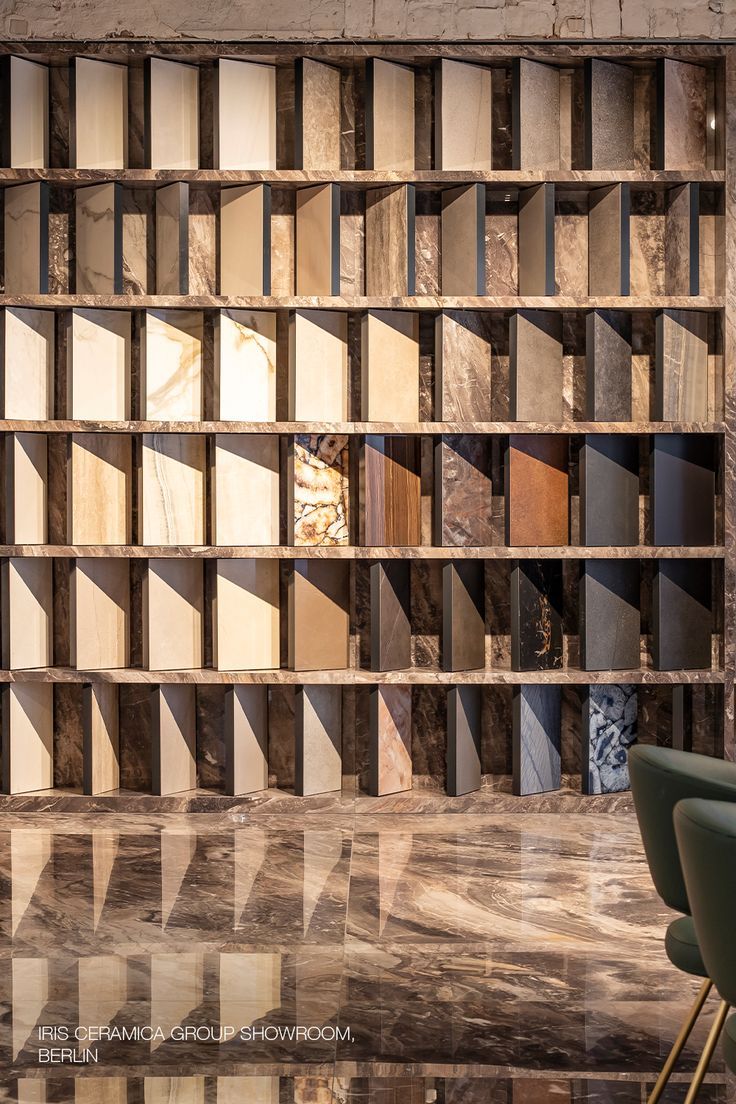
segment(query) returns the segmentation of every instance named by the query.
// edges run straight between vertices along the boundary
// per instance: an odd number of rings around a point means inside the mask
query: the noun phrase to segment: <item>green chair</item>
[[[673,1068],[683,1049],[712,987],[712,982],[700,953],[675,837],[673,814],[677,802],[686,798],[704,798],[736,803],[736,764],[706,756],[667,748],[638,745],[629,750],[629,768],[631,788],[645,853],[654,885],[663,902],[681,915],[669,924],[665,938],[665,951],[672,964],[685,973],[704,979],[694,1003],[680,1030],[649,1098],[649,1104],[654,1104],[662,1094]],[[702,1082],[723,1025],[725,1011],[721,1008],[707,1040],[686,1098],[686,1104],[691,1104]]]

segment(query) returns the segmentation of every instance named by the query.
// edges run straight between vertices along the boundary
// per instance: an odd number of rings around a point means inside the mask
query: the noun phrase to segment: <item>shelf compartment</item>
[[[505,469],[506,485],[506,543],[511,546],[559,545],[567,543],[569,531],[569,513],[567,439],[557,435],[523,435],[511,434],[509,440]]]
[[[123,293],[122,218],[122,187],[118,182],[82,186],[75,191],[75,244],[76,270],[75,289],[78,294],[111,295]]]
[[[226,793],[233,795],[244,795],[268,789],[268,692],[265,686],[231,686],[225,692],[224,725],[225,741]]]
[[[5,419],[36,419],[43,421],[54,416],[55,312],[46,310],[7,308],[0,313],[3,368],[2,406]]]
[[[588,295],[611,295],[618,296],[630,294],[630,193],[628,184],[616,184],[609,187],[592,190],[589,195],[588,224]],[[674,293],[676,288],[669,289]],[[681,293],[689,294],[689,290]]]
[[[150,558],[143,576],[142,596],[143,618],[143,666],[151,671],[199,669],[203,666],[203,626],[204,610],[203,567],[199,561]]]
[[[51,560],[9,558],[2,561],[2,646],[3,664],[8,670],[47,667],[53,663],[53,599],[52,564]]]
[[[435,415],[439,421],[461,421],[470,423],[488,421],[492,419],[491,360],[492,352],[490,316],[479,312],[465,311],[442,311],[437,316],[435,324]]]
[[[419,316],[412,312],[390,311],[368,311],[363,316],[361,323],[361,415],[365,421],[415,422],[419,420],[420,366]]]
[[[584,794],[618,793],[629,789],[628,749],[636,742],[638,733],[637,714],[637,688],[630,684],[591,686],[583,702],[582,719],[583,751],[581,764],[582,790]]]
[[[49,199],[48,186],[43,183],[30,183],[4,188],[4,291],[6,295],[46,295],[49,290]]]
[[[640,660],[641,615],[640,610],[640,568],[636,561],[598,560],[587,559],[581,562],[580,593],[580,644],[581,664],[585,670],[610,670],[635,668]]]
[[[520,296],[554,296],[556,291],[555,280],[555,188],[553,184],[544,183],[533,187],[522,189],[519,194],[518,233],[518,288]]]
[[[265,670],[278,668],[280,660],[280,621],[279,566],[275,561],[251,559],[218,559],[215,563],[213,614],[213,666],[219,670]]]
[[[223,58],[219,58],[216,63],[214,82],[214,163],[217,170],[245,169],[276,170],[277,128],[277,70],[275,65]],[[244,114],[248,122],[244,126]]]
[[[177,182],[155,189],[155,253],[156,295],[185,296],[189,294],[190,255],[189,244],[189,204],[190,196],[188,183]]]
[[[295,311],[289,317],[289,417],[294,420],[310,420],[314,418],[339,421],[347,420],[348,413],[348,329],[346,316],[335,312],[319,311]]]
[[[288,665],[294,670],[314,670],[347,669],[349,665],[349,587],[348,564],[341,564],[336,571],[336,565],[318,560],[296,559],[288,578]]]
[[[563,579],[562,562],[553,560],[533,560],[523,559],[515,562],[511,575],[511,665],[515,671],[546,670],[563,667]]]
[[[130,572],[128,559],[99,559],[77,558],[71,569],[70,610],[70,663],[79,669],[92,671],[104,669],[127,668],[130,664]]]
[[[203,544],[205,539],[205,511],[206,459],[205,438],[197,435],[157,434],[143,434],[142,439],[142,456],[139,477],[140,484],[139,509],[142,503],[141,539],[143,544],[158,545]]]
[[[279,545],[279,485],[280,481],[279,440],[276,436],[253,434],[234,435],[228,434],[217,434],[214,443],[214,465],[212,475],[212,537],[214,545]]]
[[[361,545],[418,545],[421,539],[421,500],[420,451],[418,442],[411,437],[366,435],[362,451],[361,485],[364,490],[360,541]]]
[[[636,94],[634,71],[629,65],[596,58],[588,58],[584,62],[585,98],[585,166],[590,169],[632,169],[636,168],[634,127],[635,99]]]
[[[481,740],[482,736],[482,698],[480,688],[472,686],[451,687],[447,695],[447,778],[446,791],[449,796],[457,797],[480,789],[482,784]]]
[[[118,790],[120,785],[119,686],[94,682],[83,687],[83,789],[85,794],[96,795]]]
[[[698,421],[707,419],[710,409],[714,408],[716,396],[709,396],[708,330],[707,317],[697,312],[681,311],[662,311],[656,317],[656,374],[655,415],[663,421]]]
[[[298,190],[296,194],[296,212],[295,221],[296,255],[294,283],[297,295],[333,296],[340,294],[340,192],[337,184],[324,184]]]
[[[514,420],[563,422],[564,418],[563,405],[563,350],[562,315],[544,311],[516,311],[511,315],[509,340],[510,414]]]
[[[561,165],[560,136],[560,70],[555,66],[523,58],[516,58],[512,67],[512,107],[513,167],[517,169],[559,169]]]
[[[716,523],[716,474],[714,444],[712,438],[704,435],[668,435],[654,434],[652,440],[650,459],[651,467],[650,484],[652,527],[652,540],[654,544],[695,546],[713,544]]]
[[[197,169],[199,165],[199,68],[195,65],[157,58],[147,58],[145,65],[145,96],[146,116],[145,123],[146,163],[153,169]]]
[[[131,412],[132,315],[130,311],[108,311],[79,309],[71,311],[67,321],[67,416],[73,420],[129,420]]]
[[[437,543],[450,548],[476,545],[488,546],[493,544],[493,519],[491,461],[491,449],[488,439],[480,436],[462,435],[443,435],[435,444],[434,496],[435,502],[435,538]]]
[[[657,61],[657,163],[661,168],[686,170],[707,164],[706,134],[707,72],[703,65],[663,57]]]
[[[5,531],[8,545],[34,544],[43,545],[48,542],[48,439],[43,433],[21,433],[5,435]]]
[[[338,791],[342,789],[342,692],[340,687],[322,686],[305,686],[298,689],[295,696],[295,794],[305,796]]]
[[[5,794],[18,794],[53,788],[54,729],[53,714],[53,687],[50,683],[3,685],[2,693],[2,787]]]
[[[365,290],[367,298],[384,296],[392,299],[384,306],[393,307],[397,296],[414,297],[416,280],[415,242],[415,188],[411,185],[398,185],[366,192],[365,226]]]
[[[708,564],[697,561],[673,561],[659,561],[655,572],[652,594],[653,639],[652,643],[653,663],[657,671],[680,671],[684,669],[709,669],[712,663],[713,604],[711,571]]]
[[[412,786],[412,696],[410,688],[398,686],[379,686],[372,690],[370,696],[370,708],[369,789],[372,797],[410,790]]]
[[[67,530],[72,544],[122,545],[132,543],[132,443],[129,437],[117,434],[72,434],[68,440],[67,455]]]
[[[70,160],[72,167],[79,169],[125,169],[128,165],[128,66],[90,58],[74,57],[70,67]]]
[[[287,468],[288,476],[288,502],[287,535],[289,543],[295,547],[348,545],[350,541],[350,487],[349,438],[343,435],[295,435],[289,443]]]
[[[559,789],[561,782],[561,689],[554,685],[520,685],[514,689],[513,707],[513,791],[518,797]]]
[[[215,381],[214,414],[217,419],[272,422],[276,420],[277,334],[277,317],[275,312],[224,310],[215,315]]]
[[[3,165],[15,168],[43,169],[49,165],[49,68],[25,58],[5,54],[0,63],[0,97],[3,106],[0,121],[0,133],[2,137],[0,152]]]
[[[194,687],[186,685],[162,685],[151,690],[152,791],[161,796],[193,789],[196,784],[196,708]]]
[[[484,295],[486,290],[485,251],[486,190],[482,184],[472,184],[442,191],[441,236],[441,269],[440,284],[443,295]]]
[[[371,669],[376,671],[401,670],[411,667],[412,640],[410,594],[410,564],[400,560],[384,560],[370,564],[370,651]]]
[[[485,589],[483,564],[477,560],[444,564],[442,568],[442,663],[444,671],[465,671],[485,668]]]
[[[438,170],[489,171],[492,163],[491,140],[492,114],[492,72],[488,67],[442,58],[438,61],[435,73],[435,157]]]
[[[339,170],[341,165],[341,141],[340,68],[306,57],[298,58],[295,65],[295,164],[297,168],[308,170]]]
[[[369,170],[387,170],[395,172],[413,172],[415,165],[415,72],[410,66],[393,63],[380,58],[368,58],[366,64],[365,125],[366,137],[366,165]]]
[[[203,353],[203,316],[201,312],[189,310],[148,311],[144,314],[141,338],[141,414],[146,419],[201,421],[204,412]]]
[[[629,422],[632,416],[632,327],[631,316],[623,312],[596,310],[588,313],[586,320],[586,409],[588,418],[597,421],[612,421]]]
[[[222,187],[220,193],[219,242],[219,294],[227,296],[267,296],[271,294],[271,190],[268,185],[252,184],[239,187]],[[242,243],[247,241],[250,247],[244,250]]]
[[[591,435],[585,437],[580,454],[580,540],[585,545],[615,546],[636,544],[639,540],[639,443],[637,438],[619,435]]]

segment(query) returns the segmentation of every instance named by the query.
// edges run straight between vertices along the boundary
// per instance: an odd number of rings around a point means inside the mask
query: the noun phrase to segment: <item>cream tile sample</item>
[[[222,58],[217,63],[214,123],[214,147],[215,167],[221,169],[276,169],[276,66]]]
[[[147,420],[200,421],[203,415],[203,370],[202,359],[203,337],[203,314],[195,311],[163,310],[159,311],[146,311],[141,339],[141,395],[142,417]]]
[[[48,186],[41,181],[4,188],[4,238],[5,294],[42,294],[48,292]]]
[[[323,434],[296,435],[290,444],[289,459],[289,543],[294,546],[347,546],[350,540],[349,521],[349,439],[347,435]]]
[[[205,1078],[201,1076],[147,1077],[143,1079],[144,1087],[144,1104],[204,1104],[205,1098]],[[165,792],[179,792],[169,790]]]
[[[340,169],[341,108],[340,103],[340,70],[336,67],[302,57],[296,65],[296,167],[306,169]]]
[[[83,692],[83,733],[84,793],[93,795],[119,788],[120,775],[119,762],[119,687],[114,684],[100,682],[85,685]],[[95,892],[96,906],[98,896]],[[103,894],[100,910],[104,900]]]
[[[215,419],[228,421],[274,421],[276,417],[276,312],[222,309],[216,316],[215,337]]]
[[[227,793],[233,795],[257,792],[268,788],[268,687],[256,685],[237,685],[227,688],[225,695],[226,788]]]
[[[67,417],[76,420],[98,420],[125,421],[130,419],[131,315],[129,311],[85,309],[75,309],[69,313],[67,327]]]
[[[7,434],[5,441],[6,515],[6,544],[47,544],[48,530],[48,481],[47,436],[42,433]]]
[[[146,545],[202,545],[205,539],[205,437],[193,434],[142,434],[141,492],[139,507],[142,499],[142,543]]]
[[[308,795],[338,791],[342,789],[342,689],[338,686],[306,685],[297,690],[295,702],[296,761],[296,776],[295,793],[302,795]]]
[[[122,218],[121,185],[115,182],[81,187],[75,190],[76,215],[75,232],[76,274],[76,293],[81,294],[113,295],[122,293]]]
[[[323,296],[340,295],[339,252],[340,223],[339,208],[340,202],[339,189],[336,184],[329,183],[296,190],[296,246],[295,293],[299,296]]]
[[[162,795],[193,789],[196,784],[196,702],[194,685],[168,685],[156,687],[152,693],[152,789],[155,794]],[[202,960],[200,955],[158,954],[151,956],[151,1018],[168,1031],[202,1001]],[[151,1098],[164,1104],[177,1100],[175,1087],[177,1079],[171,1079],[171,1095]],[[169,1083],[169,1079],[153,1079],[159,1081]]]
[[[419,422],[419,319],[416,313],[397,311],[368,311],[362,318],[361,336],[362,340],[361,359],[362,382],[361,395],[363,421]]]
[[[279,541],[279,437],[272,434],[216,434],[215,439],[215,455],[212,479],[212,538],[215,545],[277,545]]]
[[[436,134],[437,169],[491,170],[491,70],[486,67],[441,58],[437,71],[438,91],[435,122]]]
[[[55,311],[18,308],[7,308],[2,312],[3,332],[3,417],[7,419],[45,420],[53,418],[54,376]]]
[[[155,223],[156,231],[156,255],[155,259],[156,281],[156,293],[160,295],[170,295],[189,294],[189,184],[181,182],[175,182],[156,189]]]
[[[371,60],[366,101],[366,160],[368,169],[402,171],[413,171],[415,167],[415,85],[414,72],[411,67],[376,58]]]
[[[74,115],[72,128],[71,165],[77,168],[118,169],[127,167],[128,137],[128,66],[87,58],[76,57],[73,66],[74,96]]]
[[[150,670],[181,670],[201,668],[203,655],[203,565],[201,560],[168,558],[164,559],[150,558],[148,562],[143,585],[143,664]]]
[[[2,564],[2,597],[3,601],[2,636],[3,667],[11,670],[46,667],[53,663],[53,611],[52,560],[47,558],[10,558]]]
[[[83,670],[123,668],[129,666],[130,575],[128,559],[77,558],[73,565],[71,577],[70,626],[71,665]]]
[[[148,111],[148,143],[151,168],[169,168],[192,169],[199,167],[199,68],[195,65],[154,58],[150,58],[150,103]]]
[[[271,295],[271,194],[269,185],[254,184],[240,187],[222,187],[220,194],[220,226],[219,290],[222,295]]]
[[[72,544],[128,544],[131,540],[132,468],[131,438],[125,435],[117,434],[92,433],[88,434],[74,434],[70,437],[67,476],[67,537]]]
[[[8,168],[43,168],[49,165],[49,74],[47,66],[19,57],[12,56],[8,58],[10,87],[9,96],[9,155]]]
[[[279,561],[260,559],[218,559],[216,565],[216,593],[213,610],[213,663],[218,670],[261,670],[279,668]]]
[[[344,421],[348,420],[347,383],[347,315],[343,312],[315,311],[295,311],[289,319],[289,416],[291,420],[308,421]]]
[[[47,789],[53,787],[53,685],[49,683],[6,684],[3,689],[2,731],[3,735],[2,761],[3,791],[10,794]]]
[[[242,1104],[243,1100],[247,1098],[249,1104],[278,1104],[279,1094],[279,1078],[270,1076],[225,1076],[217,1078],[217,1104]]]

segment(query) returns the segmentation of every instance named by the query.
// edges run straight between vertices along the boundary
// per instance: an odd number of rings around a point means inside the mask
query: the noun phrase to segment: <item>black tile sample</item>
[[[442,653],[443,670],[456,671],[478,669],[485,667],[484,561],[467,560],[444,564],[442,575],[443,598]]]
[[[586,319],[586,397],[587,419],[593,421],[630,421],[632,412],[632,373],[631,316],[625,312],[602,310],[589,312]]]
[[[561,687],[554,685],[523,685],[515,688],[513,702],[512,743],[513,775],[512,784],[514,794],[519,796],[549,791],[560,788],[561,774],[560,748],[561,744]]]
[[[597,794],[619,792],[629,790],[628,749],[637,739],[637,690],[635,685],[600,685],[590,685],[583,704],[582,725],[582,758],[581,771],[583,794]]]
[[[481,687],[468,685],[450,688],[447,697],[447,793],[451,796],[457,796],[480,789],[481,785]]]
[[[587,434],[580,455],[580,539],[583,546],[626,546],[639,544],[639,445],[637,437],[617,434]]]
[[[513,569],[511,580],[511,630],[512,668],[516,671],[547,670],[562,667],[563,655],[562,609],[563,603],[563,579],[561,562],[556,560],[519,560]]]
[[[715,539],[715,441],[712,436],[703,434],[654,434],[651,452],[651,480],[650,484],[652,528],[652,542],[656,545],[675,545],[698,546],[713,544]]]
[[[712,567],[710,560],[659,560],[654,578],[652,601],[652,650],[654,667],[658,670],[710,669],[712,664],[711,653],[711,635],[713,626],[711,573]]]
[[[371,669],[375,671],[386,671],[408,669],[411,665],[410,580],[410,565],[409,561],[388,560],[373,563],[370,568],[370,617]]]
[[[610,560],[584,560],[581,566],[580,595],[580,652],[582,669],[589,671],[624,670],[640,667],[640,563],[635,560],[614,559]]]

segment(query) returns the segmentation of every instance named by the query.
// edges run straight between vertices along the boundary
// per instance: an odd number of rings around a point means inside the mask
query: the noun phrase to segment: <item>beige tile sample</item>
[[[441,292],[443,296],[486,295],[485,266],[485,224],[486,190],[483,184],[473,184],[442,191],[441,242]]]
[[[2,312],[3,385],[2,389],[3,417],[9,419],[46,420],[53,418],[54,404],[55,311],[18,308],[6,308]]]
[[[128,1079],[124,1077],[95,1077],[93,1078],[75,1078],[74,1083],[74,1104],[127,1104]]]
[[[291,313],[289,322],[289,419],[301,421],[347,421],[348,415],[347,316],[345,312],[301,310]]]
[[[414,72],[411,67],[386,61],[380,58],[368,59],[367,67],[366,110],[366,169],[406,172],[413,171],[415,167],[415,85]]]
[[[546,296],[555,294],[554,190],[554,184],[544,183],[539,185],[522,189],[519,194],[518,234],[519,248],[519,267],[518,276],[519,296]]]
[[[78,57],[73,59],[72,72],[72,101],[70,155],[72,168],[120,169],[128,166],[128,66],[87,58]]]
[[[302,796],[338,791],[342,789],[342,688],[338,686],[308,685],[298,688],[295,698],[295,793]]]
[[[186,295],[189,291],[189,184],[182,182],[176,182],[156,189],[155,208],[156,252],[155,257],[156,295]]]
[[[411,687],[388,685],[382,685],[371,690],[370,701],[370,756],[369,761],[370,793],[375,796],[410,790],[412,786],[412,759],[411,736],[412,722]]]
[[[203,655],[203,566],[201,560],[168,558],[164,559],[150,558],[148,562],[144,578],[143,593],[143,665],[150,670],[184,670],[201,668]]]
[[[145,311],[141,335],[141,415],[146,420],[199,421],[203,415],[203,314],[197,311],[181,310]]]
[[[150,168],[195,169],[199,167],[199,71],[198,66],[151,57],[148,62],[148,94],[146,127],[147,163]]]
[[[128,559],[96,558],[76,558],[71,571],[70,618],[70,664],[81,670],[102,670],[129,667],[130,574]]]
[[[338,185],[329,183],[298,189],[296,193],[296,245],[295,290],[297,296],[331,296],[340,294],[340,197]]]
[[[436,71],[435,112],[435,133],[436,167],[441,170],[471,170],[487,171],[492,169],[491,146],[491,70],[487,67],[441,58]]]
[[[591,189],[589,195],[588,234],[588,294],[592,296],[620,296],[630,294],[630,194],[629,185],[624,183],[607,187]]]
[[[123,290],[122,273],[122,189],[120,184],[113,182],[75,188],[75,226],[76,294],[106,295],[121,294]]]
[[[67,417],[76,420],[93,420],[126,421],[130,419],[131,362],[132,335],[130,311],[74,309],[67,316]]]
[[[191,1076],[154,1077],[148,1076],[144,1078],[144,1104],[205,1104],[205,1078],[201,1076]]]
[[[341,108],[340,103],[340,70],[336,67],[306,58],[299,58],[296,63],[295,90],[295,167],[304,169],[327,170],[340,169]]]
[[[131,542],[132,476],[131,438],[121,434],[92,433],[71,435],[68,445],[67,497],[67,538],[73,544],[126,544]]]
[[[48,536],[48,461],[47,436],[42,433],[21,433],[5,435],[5,539],[7,544],[46,544]]]
[[[271,295],[271,193],[269,185],[253,184],[248,186],[222,187],[220,194],[219,293],[225,295]]]
[[[237,795],[257,792],[268,788],[268,687],[258,685],[236,685],[227,688],[225,695],[225,742],[226,794]]]
[[[668,58],[658,60],[658,85],[657,89],[659,126],[658,131],[658,166],[664,169],[680,170],[701,169],[706,166],[706,125],[707,97],[706,70],[704,66]]]
[[[410,312],[378,310],[364,313],[361,324],[361,369],[362,377],[361,392],[362,418],[366,421],[419,422],[419,315]]]
[[[223,58],[217,60],[214,84],[214,166],[218,169],[263,169],[272,170],[276,168],[276,66]]]
[[[349,631],[348,566],[346,562],[311,559],[296,559],[289,581],[289,635],[289,666],[296,671],[344,669],[349,666]]]
[[[34,182],[4,188],[4,249],[5,295],[44,294],[48,292],[49,212],[48,185],[42,182]]]
[[[217,670],[266,670],[279,668],[279,561],[262,559],[227,559],[216,560],[215,593],[213,608],[213,664]]]
[[[215,440],[214,467],[212,475],[212,540],[215,545],[277,545],[279,541],[279,437],[272,434],[216,434]]]
[[[53,663],[53,605],[52,560],[45,558],[11,558],[2,561],[2,653],[3,667],[9,670],[46,667]]]
[[[109,683],[94,683],[83,686],[83,747],[84,793],[92,795],[108,792],[119,788],[120,775],[119,766],[119,686]]]
[[[557,169],[561,167],[560,133],[561,129],[560,102],[560,70],[555,66],[522,58],[514,59],[512,105],[513,168],[518,169]]]
[[[415,193],[413,185],[400,185],[366,191],[365,242],[365,294],[369,296],[410,296],[415,294]]]
[[[49,683],[5,684],[2,689],[2,772],[3,792],[10,794],[49,789],[53,786],[53,685]]]
[[[152,789],[154,794],[163,795],[194,789],[196,785],[196,712],[195,689],[193,685],[165,684],[154,688],[151,692],[152,770]],[[152,962],[151,991],[151,1015],[154,1016],[154,999],[168,1000],[164,1006],[171,1015],[172,999],[176,993],[186,1000],[186,984],[182,985],[181,973],[178,967],[172,973],[169,983],[171,988],[167,995],[160,976],[154,977],[154,966]],[[159,1003],[159,1022],[163,1024],[168,1017]],[[182,959],[181,955],[163,956],[159,955],[154,958]],[[198,1000],[194,999],[193,1008],[201,1001],[201,994]],[[172,1097],[156,1097],[163,1101]]]
[[[48,67],[21,57],[6,55],[2,60],[2,94],[5,105],[5,111],[2,157],[3,165],[13,168],[43,168],[49,166],[49,74]]]
[[[276,390],[277,368],[276,313],[267,311],[233,310],[221,310],[215,316],[215,382],[214,415],[216,419],[226,421],[274,421],[276,417]]]
[[[664,310],[656,316],[655,419],[664,421],[707,422],[709,406],[708,367],[708,319],[706,314],[698,311]]]
[[[247,1098],[248,1104],[278,1104],[279,1096],[279,1077],[265,1076],[249,1076],[222,1076],[217,1078],[217,1104],[242,1104],[243,1100]]]
[[[202,545],[205,540],[205,482],[206,470],[205,437],[193,434],[142,434],[141,492],[139,498],[139,512],[142,504],[142,528],[140,539],[144,545]]]

